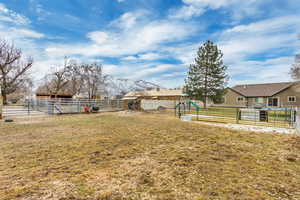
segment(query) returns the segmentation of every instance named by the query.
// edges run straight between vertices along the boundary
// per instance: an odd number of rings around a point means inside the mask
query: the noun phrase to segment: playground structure
[[[197,120],[200,118],[198,118],[200,109],[200,105],[197,104],[191,100],[188,100],[184,101],[180,101],[175,107],[175,116],[178,116],[180,119],[184,114],[185,116],[188,112],[190,115],[193,107],[195,112],[196,110]]]
[[[200,121],[220,123],[225,123],[242,124],[264,126],[286,128],[295,128],[297,120],[297,108],[259,108],[261,109],[253,108],[225,107],[219,106],[210,106],[206,108],[200,106],[192,100],[188,100],[184,101],[181,101],[175,105],[175,115],[185,121],[193,121],[191,120]]]

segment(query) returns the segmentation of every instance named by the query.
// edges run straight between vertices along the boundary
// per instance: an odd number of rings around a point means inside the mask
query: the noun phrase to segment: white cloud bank
[[[63,55],[76,57],[88,62],[104,62],[104,72],[125,78],[144,79],[158,83],[164,86],[176,87],[183,84],[183,77],[189,64],[193,62],[197,49],[205,41],[201,39],[188,43],[189,39],[199,35],[205,29],[205,25],[188,20],[195,16],[199,16],[208,10],[227,8],[232,12],[233,17],[246,15],[252,9],[259,12],[256,8],[260,1],[252,0],[248,1],[226,0],[215,1],[205,0],[184,0],[184,6],[178,9],[186,12],[178,12],[170,11],[171,15],[164,19],[153,19],[148,11],[140,10],[125,13],[101,29],[86,33],[87,42],[73,43],[54,43],[42,46],[36,41],[47,36],[30,28],[30,20],[23,16],[7,9],[4,5],[0,3],[0,37],[8,37],[29,54],[35,55],[34,71],[40,76],[53,66],[61,64]],[[238,83],[269,82],[288,80],[288,70],[293,60],[293,56],[296,46],[297,33],[300,29],[299,15],[291,15],[287,16],[275,17],[246,24],[237,25],[217,33],[213,33],[213,38],[223,51],[226,64],[228,64],[231,77],[231,85]],[[158,61],[165,58],[174,59],[183,62],[178,64],[165,64]],[[105,57],[121,60],[119,64],[105,64]],[[239,6],[248,5],[238,12],[231,11]],[[251,58],[258,55],[265,58],[258,61]]]
[[[235,19],[239,19],[244,17],[245,16],[253,16],[257,15],[261,13],[261,10],[257,8],[263,3],[267,3],[271,0],[258,1],[260,0],[204,0],[182,0],[184,4],[183,6],[178,9],[173,9],[170,14],[169,18],[182,19],[189,19],[193,17],[202,15],[204,13],[208,10],[214,10],[224,8],[228,9],[228,11],[232,13],[232,17]]]
[[[0,3],[0,22],[7,22],[19,25],[27,25],[31,23],[30,20],[26,17],[13,11],[9,9],[2,3]]]
[[[156,20],[152,21],[142,20],[138,23],[137,15],[142,18],[144,17],[139,14],[133,13],[126,13],[112,23],[113,25],[118,27],[118,29],[106,30],[98,30],[87,34],[87,38],[90,39],[90,43],[65,45],[66,44],[56,44],[47,48],[46,51],[48,55],[55,55],[60,54],[68,55],[77,54],[85,56],[97,56],[116,57],[137,54],[141,54],[145,52],[154,51],[160,48],[164,44],[174,42],[182,41],[192,35],[199,31],[199,26],[194,26],[193,24],[167,20]],[[130,17],[123,17],[125,16],[132,16]]]

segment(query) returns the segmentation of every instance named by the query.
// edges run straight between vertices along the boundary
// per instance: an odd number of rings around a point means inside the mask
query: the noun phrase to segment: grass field
[[[140,114],[134,115],[111,113],[113,114],[63,116],[41,119],[37,118],[32,121],[19,121],[12,123],[0,123],[0,200],[22,199],[27,200],[45,199],[75,200],[144,199],[157,199],[161,200],[174,199],[248,199],[300,199],[300,138],[292,135],[267,134],[232,131],[218,127],[210,127],[195,123],[182,122],[170,115],[148,114]]]

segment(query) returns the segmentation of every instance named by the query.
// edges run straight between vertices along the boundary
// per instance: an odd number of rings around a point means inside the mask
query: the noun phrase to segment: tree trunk
[[[7,105],[7,94],[3,91],[2,90],[2,95],[3,105]]]

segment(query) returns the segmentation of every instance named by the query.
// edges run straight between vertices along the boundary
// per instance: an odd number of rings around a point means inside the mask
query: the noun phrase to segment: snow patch
[[[295,134],[297,130],[293,129],[279,128],[274,127],[256,126],[250,125],[232,124],[210,123],[212,122],[201,122],[197,121],[196,123],[204,124],[207,125],[211,126],[222,127],[235,130],[247,131],[252,132],[271,133],[291,134]]]

